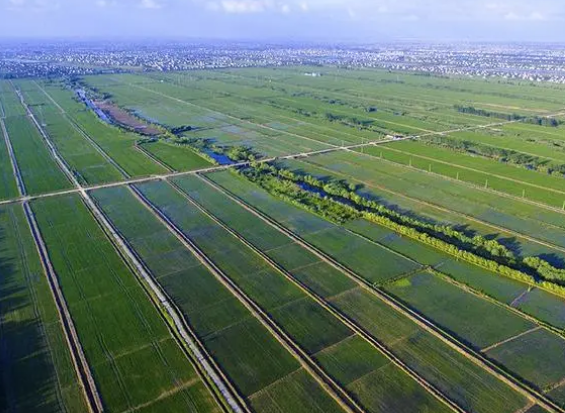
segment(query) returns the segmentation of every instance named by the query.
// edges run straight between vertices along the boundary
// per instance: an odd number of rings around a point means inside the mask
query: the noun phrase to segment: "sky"
[[[526,41],[565,42],[565,0],[559,0],[0,0],[0,38],[12,37],[41,38],[48,37],[97,38],[132,37],[223,39],[236,40],[275,41],[287,40],[370,43],[400,40],[445,41]]]

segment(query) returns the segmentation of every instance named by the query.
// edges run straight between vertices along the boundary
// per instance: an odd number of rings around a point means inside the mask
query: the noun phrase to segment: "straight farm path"
[[[548,411],[556,413],[565,411],[555,403],[547,398],[544,394],[519,381],[502,370],[476,351],[452,337],[429,320],[403,305],[383,290],[374,286],[342,264],[310,244],[295,233],[280,224],[262,212],[247,203],[223,187],[205,178],[213,187],[225,194],[244,208],[275,228],[330,265],[341,272],[364,289],[376,297],[388,306],[406,317],[440,341],[489,373],[528,399],[533,400]]]

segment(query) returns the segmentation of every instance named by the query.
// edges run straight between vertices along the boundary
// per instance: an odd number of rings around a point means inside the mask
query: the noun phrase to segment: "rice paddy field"
[[[53,298],[50,292],[47,280],[43,275],[40,260],[21,206],[12,205],[0,208],[0,266],[2,277],[0,292],[0,330],[3,334],[0,336],[2,380],[0,410],[5,411],[26,411],[30,412],[63,411],[84,411],[86,407],[84,396],[79,386]]]
[[[214,411],[216,407],[211,396],[198,377],[194,369],[170,333],[162,319],[128,267],[121,259],[106,236],[77,195],[72,195],[61,199],[48,199],[34,202],[32,208],[39,224],[53,266],[58,275],[63,293],[76,326],[77,331],[105,407],[109,411],[124,411],[130,409],[151,411],[153,404],[167,398],[172,410],[185,409],[191,411]],[[82,239],[81,243],[74,243],[72,239]]]
[[[0,303],[0,412],[179,412],[516,413],[565,412],[565,196],[565,125],[543,121],[564,110],[563,87],[515,80],[467,79],[378,70],[289,66],[285,67],[104,74],[63,79],[0,80]],[[448,227],[472,240],[444,248],[389,223],[374,220],[351,198],[335,195],[335,187],[430,228]],[[497,242],[509,252],[511,260],[481,249],[484,259],[511,264],[528,276],[519,279],[456,253],[478,239]],[[163,133],[150,138],[127,129],[95,106],[103,99]],[[543,260],[548,272],[522,265],[527,257]],[[16,185],[21,177],[23,197]]]
[[[0,200],[9,199],[14,198],[18,196],[18,192],[12,168],[8,150],[6,143],[4,132],[0,129],[0,177],[1,182],[0,189]]]

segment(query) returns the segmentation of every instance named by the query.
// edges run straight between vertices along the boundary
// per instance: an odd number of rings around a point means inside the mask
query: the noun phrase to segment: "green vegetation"
[[[465,407],[474,411],[513,411],[511,406],[517,407],[523,405],[523,400],[479,367],[420,328],[406,317],[379,300],[375,296],[345,280],[343,274],[321,269],[326,263],[321,263],[311,267],[315,270],[305,276],[301,274],[303,281],[312,280],[312,288],[322,294],[326,292],[327,300],[342,312],[361,326],[378,340],[386,345],[407,364],[450,397]],[[212,180],[253,206],[272,217],[288,229],[290,225],[301,227],[298,232],[302,234],[313,231],[306,218],[309,214],[294,207],[286,208],[284,202],[265,196],[266,192],[260,190],[242,177],[225,172],[208,174]],[[459,388],[466,388],[469,392],[464,396],[459,392]],[[285,213],[279,214],[282,209]]]
[[[490,111],[483,109],[478,109],[472,106],[467,106],[455,105],[455,109],[459,112],[479,116],[495,118],[510,121],[524,121],[524,122],[542,126],[558,127],[560,123],[559,119],[536,116],[533,117],[521,115],[514,113],[510,114],[498,112]]]
[[[432,224],[417,218],[403,215],[373,200],[358,194],[355,187],[342,181],[322,181],[314,176],[299,174],[264,163],[252,163],[250,167],[242,169],[241,173],[251,181],[257,183],[269,192],[289,202],[325,217],[341,223],[361,216],[366,219],[384,226],[400,234],[415,239],[451,255],[510,278],[531,284],[539,284],[543,288],[561,295],[565,295],[565,290],[562,285],[565,281],[565,271],[554,267],[539,257],[526,257],[522,260],[516,260],[512,252],[495,240],[490,240],[478,235],[471,237],[449,226]],[[326,245],[338,244],[334,246],[343,254],[345,245],[353,251],[359,251],[355,242],[351,243],[344,235],[331,237],[332,232],[316,233],[313,243],[322,242]],[[355,261],[354,255],[346,254],[350,260]],[[536,272],[530,275],[532,269]],[[389,263],[388,268],[393,268]]]
[[[561,177],[565,174],[565,164],[553,161],[550,159],[511,149],[501,148],[473,141],[474,140],[457,139],[445,136],[433,136],[424,138],[423,142],[435,146],[446,148],[455,152],[466,154],[477,155],[495,160],[500,162],[523,167],[523,168]],[[452,158],[457,161],[458,157],[455,156]]]
[[[8,199],[17,197],[19,195],[14,175],[12,169],[11,162],[2,129],[0,127],[0,200]]]
[[[117,127],[109,125],[98,119],[94,112],[87,110],[86,106],[78,101],[74,100],[72,91],[63,89],[58,84],[52,85],[48,84],[43,86],[44,90],[66,111],[68,117],[87,135],[98,145],[122,168],[131,176],[140,176],[162,173],[167,171],[144,154],[135,148],[136,141],[140,138],[140,135],[124,131]],[[36,93],[42,93],[38,89]]]
[[[5,120],[6,127],[24,183],[27,193],[33,195],[71,188],[71,184],[64,174],[59,168],[56,162],[51,156],[39,132],[27,117],[10,117]]]
[[[562,357],[565,350],[565,339],[542,329],[528,333],[504,343],[487,351],[487,354],[494,359],[502,363],[513,371],[517,373],[528,382],[532,383],[538,388],[543,390],[550,389],[555,385],[561,383],[565,376],[565,359]]]
[[[122,411],[146,404],[150,405],[165,394],[171,397],[177,393],[184,394],[182,398],[175,398],[174,410],[200,411],[199,406],[211,411],[216,409],[210,395],[199,380],[193,368],[171,335],[159,313],[151,304],[147,295],[126,265],[120,258],[108,239],[77,195],[35,201],[32,206],[67,303],[89,364],[105,407],[109,411]]]
[[[421,173],[397,164],[378,160],[351,153],[336,153],[308,158],[307,163],[299,163],[306,168],[312,164],[318,169],[335,178],[360,183],[365,186],[362,193],[371,198],[375,198],[375,194],[386,203],[390,194],[417,205],[417,209],[428,210],[436,206],[444,212],[454,211],[458,216],[462,214],[495,226],[494,231],[501,231],[505,228],[551,243],[559,246],[564,245],[562,232],[565,228],[562,213],[542,208],[516,199],[510,200],[493,193],[465,185],[430,174]],[[538,246],[536,250],[560,256],[559,249],[551,250],[551,246],[543,248]],[[521,250],[514,242],[513,249]],[[507,239],[505,243],[513,244],[512,240]]]
[[[171,168],[176,171],[189,171],[191,170],[205,168],[213,165],[212,163],[191,149],[178,147],[162,141],[143,143],[140,145],[162,162]]]
[[[31,108],[35,115],[63,158],[64,158],[76,177],[84,184],[88,184],[93,185],[103,183],[118,181],[124,178],[121,174],[84,136],[54,107],[44,106],[49,104],[49,100],[46,103],[42,104],[40,112],[35,106]]]
[[[476,348],[483,348],[504,340],[533,328],[535,324],[503,308],[472,295],[453,285],[429,273],[420,273],[386,287],[387,291],[398,297],[411,307],[422,313]],[[410,285],[405,285],[408,280]]]
[[[199,262],[149,211],[140,204],[128,190],[121,188],[99,190],[95,194],[97,200],[165,290],[179,307],[193,329],[230,379],[243,395],[253,400],[275,383],[287,382],[279,385],[279,391],[294,394],[293,402],[308,404],[306,396],[307,390],[320,395],[320,403],[328,403],[320,388],[309,383],[306,388],[290,378],[302,374],[297,362],[251,315],[239,301],[208,271]],[[276,406],[286,403],[281,394],[261,401],[264,411],[276,411]],[[336,410],[330,402],[331,410]]]
[[[81,184],[116,183],[113,187],[95,190],[93,195],[125,241],[177,307],[212,362],[253,412],[342,411],[332,398],[248,309],[131,192],[139,189],[228,279],[367,412],[444,412],[448,409],[371,343],[377,341],[419,377],[469,413],[538,413],[535,406],[485,368],[469,360],[470,346],[519,381],[565,407],[563,340],[558,331],[565,327],[565,222],[562,209],[565,198],[565,130],[562,116],[547,116],[563,110],[563,86],[501,79],[482,80],[377,70],[302,66],[130,73],[54,79],[0,81],[0,115],[6,124],[27,189],[32,196],[71,187],[19,100],[19,92]],[[95,381],[107,412],[216,411],[222,410],[169,331],[154,302],[78,196],[69,194],[30,200]],[[0,273],[8,277],[0,288],[1,362],[0,411],[85,410],[52,300],[19,205],[0,207]],[[151,138],[135,133],[126,123],[116,127],[103,122],[77,95],[74,89],[85,89],[155,128]],[[151,178],[133,188],[122,185],[124,177],[142,177],[194,170],[246,160],[252,165],[230,171]],[[5,143],[0,134],[0,200],[18,196]],[[460,343],[455,350],[388,300],[401,302]],[[373,142],[399,135],[418,138],[342,150],[338,147]],[[230,193],[272,221],[267,223],[225,194]],[[265,163],[261,160],[293,154],[294,158]],[[307,157],[304,153],[327,149],[332,151]],[[286,230],[303,239],[295,242]]]
[[[21,206],[14,205],[0,208],[0,271],[2,278],[0,285],[0,337],[0,369],[2,373],[0,381],[0,412],[16,411],[34,412],[57,411],[85,411],[86,407],[82,391],[79,385],[53,298]]]

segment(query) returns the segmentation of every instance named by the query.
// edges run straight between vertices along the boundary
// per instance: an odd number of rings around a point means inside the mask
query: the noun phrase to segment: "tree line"
[[[559,119],[536,116],[527,116],[514,113],[511,114],[491,111],[471,106],[455,105],[454,107],[458,112],[468,114],[479,116],[495,118],[510,121],[520,121],[541,126],[556,127],[560,125]]]
[[[532,170],[553,175],[565,176],[565,164],[558,163],[550,160],[532,155],[526,154],[509,149],[505,149],[491,146],[467,140],[463,140],[444,136],[427,136],[422,142],[439,146],[455,151],[463,153],[468,153],[523,167]]]
[[[356,186],[343,181],[333,180],[322,180],[309,174],[297,173],[273,164],[252,162],[250,166],[239,170],[241,174],[273,195],[334,222],[342,224],[355,219],[362,218],[386,227],[398,233],[419,241],[451,255],[504,276],[544,288],[565,296],[565,270],[554,267],[548,262],[539,257],[518,257],[506,247],[495,240],[478,235],[471,236],[451,226],[431,223],[417,217],[407,215],[391,209],[358,193]]]

